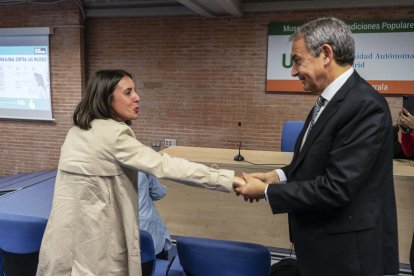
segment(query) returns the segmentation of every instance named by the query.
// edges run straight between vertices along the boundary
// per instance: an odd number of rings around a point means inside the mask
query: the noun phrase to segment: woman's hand
[[[235,176],[233,182],[233,189],[239,188],[245,185],[246,183],[244,179],[238,176]]]
[[[401,126],[403,127],[411,129],[414,129],[414,117],[409,111],[404,108],[403,107],[399,114],[398,123],[401,128]],[[401,130],[405,131],[404,129]]]

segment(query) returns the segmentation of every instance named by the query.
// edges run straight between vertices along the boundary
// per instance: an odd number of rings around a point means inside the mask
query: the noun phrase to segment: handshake
[[[280,180],[278,174],[274,171],[263,173],[254,173],[248,174],[243,172],[241,176],[235,176],[233,182],[233,189],[238,196],[241,195],[243,196],[245,201],[251,201],[249,202],[258,201],[265,197],[265,191],[268,185],[273,184],[279,184]]]

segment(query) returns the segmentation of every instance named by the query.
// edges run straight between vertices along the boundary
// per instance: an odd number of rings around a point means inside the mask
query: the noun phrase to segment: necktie
[[[326,99],[321,96],[320,96],[317,101],[313,109],[312,115],[312,119],[309,125],[309,128],[308,132],[309,134],[316,120],[318,114],[322,106],[323,106]]]

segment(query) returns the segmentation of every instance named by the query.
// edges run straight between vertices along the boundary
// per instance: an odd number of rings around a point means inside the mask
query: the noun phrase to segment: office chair
[[[44,231],[47,223],[47,219],[43,218],[9,214],[0,214],[0,249],[2,250],[3,268],[4,273],[8,275],[35,275],[37,268],[39,250]]]
[[[285,121],[282,132],[281,139],[281,151],[284,152],[293,152],[294,150],[295,144],[298,137],[304,125],[304,121],[299,121],[287,120],[289,121]]]
[[[158,276],[165,276],[168,266],[169,261],[156,258],[154,244],[151,235],[146,231],[140,229],[140,240],[141,260],[141,264],[142,272],[143,276],[151,276],[149,275]]]
[[[142,274],[145,276],[149,276],[154,274],[155,268],[155,251],[153,241],[151,236],[147,231],[141,230],[140,231],[140,242],[141,258],[141,262]]]
[[[270,275],[271,264],[270,253],[268,249],[262,245],[250,243],[191,237],[182,237],[177,240],[177,250],[180,263],[186,275],[207,276],[215,275],[226,276],[231,276],[235,275],[242,276],[266,276]]]

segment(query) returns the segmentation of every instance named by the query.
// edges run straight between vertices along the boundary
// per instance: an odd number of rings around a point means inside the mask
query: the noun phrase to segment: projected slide
[[[52,120],[49,62],[49,56],[48,35],[26,34],[19,36],[7,34],[2,36],[0,32],[0,118],[30,119],[35,120]],[[20,29],[13,29],[17,33]]]
[[[49,64],[47,52],[49,50],[45,47],[23,46],[25,47],[0,47],[0,105],[2,108],[19,109],[38,109],[49,110],[49,72]]]

